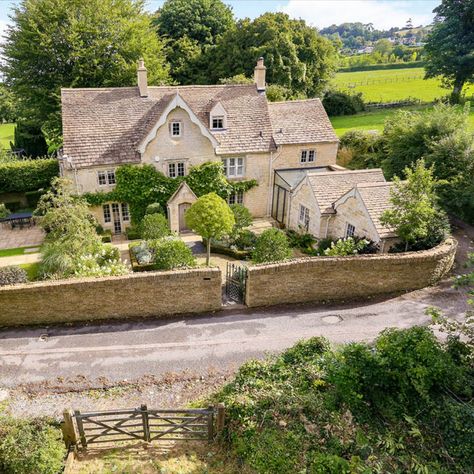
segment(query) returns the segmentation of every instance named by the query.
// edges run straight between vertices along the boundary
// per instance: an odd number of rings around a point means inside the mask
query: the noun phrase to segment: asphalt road
[[[448,281],[438,287],[430,288],[383,300],[342,305],[301,305],[253,310],[234,310],[217,314],[165,320],[154,320],[61,327],[48,327],[9,329],[0,331],[0,386],[12,388],[20,384],[55,381],[59,377],[65,378],[86,377],[89,381],[105,377],[111,381],[136,380],[143,376],[190,370],[198,373],[207,371],[211,368],[230,369],[250,358],[261,357],[267,352],[283,350],[302,338],[323,335],[335,343],[373,339],[382,329],[389,327],[405,327],[428,323],[429,319],[424,312],[429,305],[439,306],[452,315],[460,315],[465,308],[466,297],[462,292],[452,289]]]

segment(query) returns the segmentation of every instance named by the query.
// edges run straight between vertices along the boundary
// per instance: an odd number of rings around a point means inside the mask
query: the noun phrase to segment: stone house
[[[282,226],[296,227],[293,196],[297,185],[317,174],[339,173],[344,169],[336,165],[338,139],[320,100],[313,99],[271,103],[267,101],[264,60],[260,57],[255,68],[254,85],[152,86],[147,85],[147,73],[144,63],[140,61],[137,73],[138,87],[71,89],[61,89],[64,146],[60,162],[61,175],[71,179],[77,193],[109,191],[115,186],[115,170],[122,164],[149,164],[170,178],[186,176],[192,167],[210,161],[222,161],[227,179],[236,181],[255,179],[259,185],[244,193],[237,193],[229,197],[228,203],[243,203],[254,217],[271,217]],[[104,228],[120,234],[131,222],[127,203],[110,202],[92,210]],[[189,187],[183,184],[170,199],[167,206],[170,228],[175,231],[186,231],[184,212],[197,198]],[[318,206],[313,205],[316,213],[312,219],[311,231],[318,237],[322,235]],[[351,189],[343,185],[334,197],[334,201]],[[305,191],[298,191],[298,196],[302,196]]]

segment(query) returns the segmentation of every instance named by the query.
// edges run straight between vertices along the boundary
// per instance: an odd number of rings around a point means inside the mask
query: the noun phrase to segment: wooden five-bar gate
[[[139,408],[84,413],[77,411],[65,410],[64,415],[63,432],[67,447],[76,446],[85,449],[91,444],[106,443],[112,444],[116,442],[131,441],[135,440],[148,442],[159,441],[183,441],[187,440],[202,441],[212,441],[217,433],[223,429],[224,423],[224,405],[214,407],[194,409],[170,410],[150,409],[143,405]]]

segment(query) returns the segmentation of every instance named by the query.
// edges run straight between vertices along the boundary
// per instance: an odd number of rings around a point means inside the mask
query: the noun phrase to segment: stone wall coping
[[[56,280],[49,280],[11,285],[0,286],[0,292],[5,292],[15,290],[63,286],[69,286],[93,283],[110,282],[108,281],[121,282],[125,283],[134,280],[146,279],[148,280],[154,277],[161,279],[180,279],[190,275],[194,276],[200,274],[207,277],[211,276],[220,277],[221,271],[218,267],[203,267],[201,268],[193,268],[165,271],[141,272],[130,273],[118,276],[92,277],[73,278]]]
[[[390,261],[406,261],[407,259],[418,260],[428,259],[441,254],[448,252],[452,246],[457,247],[458,243],[454,238],[450,237],[438,245],[428,250],[416,251],[388,254],[389,253],[379,254],[367,254],[348,256],[314,256],[302,257],[275,263],[264,263],[248,265],[248,271],[251,273],[256,271],[261,272],[267,271],[283,270],[294,265],[308,264],[308,266],[324,261],[325,264],[332,263],[336,264],[341,262],[369,260]]]

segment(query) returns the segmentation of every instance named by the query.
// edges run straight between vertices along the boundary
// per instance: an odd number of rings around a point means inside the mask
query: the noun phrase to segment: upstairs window
[[[185,163],[183,162],[171,162],[173,163],[168,163],[168,177],[173,178],[185,176]]]
[[[223,159],[224,171],[226,177],[244,177],[244,158],[240,157],[238,158],[227,158]]]
[[[346,228],[346,232],[345,236],[346,238],[350,237],[354,237],[355,233],[355,226],[349,223],[348,222]]]
[[[97,174],[98,179],[98,183],[100,186],[111,185],[115,185],[116,183],[115,171],[113,170],[108,170],[106,171],[99,171]]]
[[[314,149],[301,150],[300,163],[304,164],[309,163],[314,163],[315,161],[315,156],[316,154]]]
[[[310,217],[310,210],[306,207],[304,205],[300,205],[299,222],[299,224],[305,228],[307,231],[309,227]]]
[[[224,117],[222,116],[216,116],[212,117],[212,129],[216,130],[220,130],[224,129]]]
[[[170,123],[170,132],[172,137],[181,137],[182,133],[182,123],[179,121],[174,121]]]

